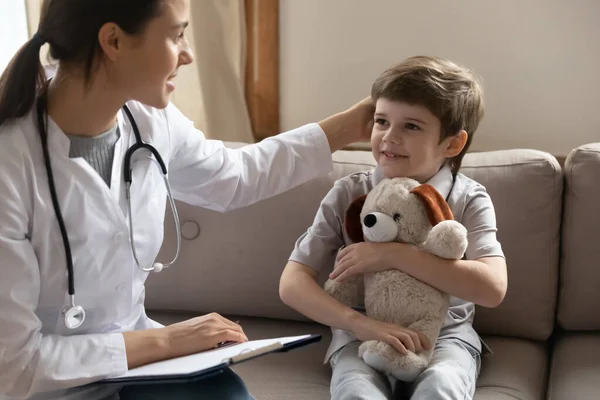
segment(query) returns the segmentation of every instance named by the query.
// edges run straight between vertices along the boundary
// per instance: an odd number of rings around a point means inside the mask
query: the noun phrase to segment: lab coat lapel
[[[56,123],[48,117],[48,142],[50,153],[51,162],[54,174],[59,174],[59,168],[67,169],[66,175],[68,180],[61,185],[58,179],[55,178],[57,192],[62,185],[66,193],[70,192],[73,187],[73,183],[72,179],[85,180],[83,186],[88,191],[95,191],[96,193],[90,198],[95,198],[99,203],[103,203],[103,206],[96,207],[100,210],[105,210],[107,215],[112,221],[120,226],[125,222],[125,215],[119,206],[118,202],[112,194],[113,189],[109,189],[104,181],[94,169],[82,158],[69,159],[70,141],[68,138]],[[115,151],[115,156],[113,160],[113,175],[114,175],[115,163],[121,163],[122,157],[118,157],[117,151]]]

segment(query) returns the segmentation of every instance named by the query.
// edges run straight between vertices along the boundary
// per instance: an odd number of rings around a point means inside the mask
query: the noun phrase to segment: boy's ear
[[[447,203],[438,191],[432,186],[428,184],[421,184],[412,190],[411,193],[416,195],[425,205],[431,225],[434,226],[445,220],[453,220],[454,217]]]
[[[367,195],[362,195],[354,200],[350,205],[347,210],[345,216],[344,226],[347,234],[350,239],[355,243],[364,242],[364,238],[362,230],[362,226],[360,218],[360,214],[366,199]]]
[[[455,135],[448,137],[445,141],[447,142],[444,156],[447,158],[451,158],[457,156],[464,148],[467,142],[468,136],[467,132],[464,130],[462,130]]]

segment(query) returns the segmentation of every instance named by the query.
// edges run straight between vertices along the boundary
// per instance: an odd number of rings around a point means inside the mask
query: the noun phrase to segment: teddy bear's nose
[[[369,214],[364,217],[364,225],[369,228],[373,227],[377,222],[377,217],[373,214]]]

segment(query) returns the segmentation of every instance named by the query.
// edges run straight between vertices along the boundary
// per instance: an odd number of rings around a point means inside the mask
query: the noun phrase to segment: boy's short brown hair
[[[373,85],[371,95],[374,102],[381,98],[421,105],[425,107],[440,120],[441,124],[440,142],[464,129],[468,135],[467,142],[461,153],[449,160],[454,175],[459,171],[464,155],[470,146],[475,132],[484,114],[483,95],[482,86],[477,76],[470,70],[440,57],[416,56],[407,59],[383,72]]]

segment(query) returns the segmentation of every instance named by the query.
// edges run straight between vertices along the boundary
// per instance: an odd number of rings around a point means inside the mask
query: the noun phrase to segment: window
[[[28,39],[27,21],[26,12],[25,0],[0,0],[0,39],[0,73],[2,73],[16,52]]]

